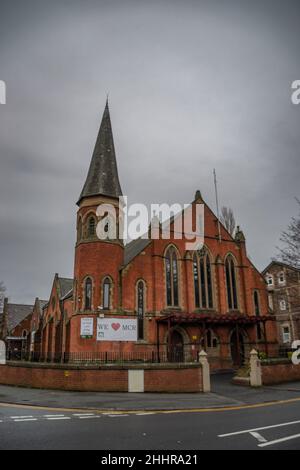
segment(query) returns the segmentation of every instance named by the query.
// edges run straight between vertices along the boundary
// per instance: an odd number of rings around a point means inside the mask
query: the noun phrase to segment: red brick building
[[[268,298],[265,280],[247,257],[246,244],[243,232],[238,228],[234,239],[225,229],[197,191],[191,206],[193,213],[197,204],[204,204],[204,247],[199,251],[186,251],[186,238],[178,239],[172,219],[170,239],[137,239],[126,245],[121,238],[110,236],[109,221],[104,228],[108,235],[106,240],[99,239],[96,232],[97,223],[102,220],[97,214],[98,205],[105,203],[114,206],[118,215],[122,209],[118,204],[122,193],[119,179],[109,109],[106,105],[86,181],[78,201],[77,224],[77,242],[75,248],[74,279],[62,279],[55,275],[49,302],[44,306],[40,334],[41,341],[40,352],[45,357],[58,357],[63,354],[69,358],[106,357],[179,361],[196,359],[200,349],[206,348],[212,367],[225,368],[241,363],[253,347],[272,355],[277,354],[276,327],[268,306]]]
[[[282,351],[290,349],[294,340],[299,340],[300,336],[300,270],[294,267],[278,261],[272,261],[263,271],[267,284],[269,300],[269,306],[276,317],[277,323],[279,344]]]
[[[0,331],[0,338],[4,339],[7,345],[7,349],[8,357],[19,359],[27,357],[28,348],[31,328],[31,319],[33,306],[29,305],[9,303],[7,297],[4,300],[3,316]]]

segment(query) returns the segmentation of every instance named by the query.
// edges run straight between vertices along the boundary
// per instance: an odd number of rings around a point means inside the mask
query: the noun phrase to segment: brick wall
[[[145,392],[179,392],[183,393],[188,392],[198,392],[202,390],[202,371],[200,367],[195,368],[171,369],[160,370],[160,371],[154,369],[150,370],[145,370],[145,380],[144,384],[145,388]]]
[[[300,365],[296,365],[292,364],[290,360],[279,360],[275,362],[274,361],[267,363],[262,363],[262,382],[264,385],[268,385],[281,383],[295,381],[300,381]]]
[[[37,388],[82,391],[113,392],[128,392],[128,367],[117,366],[87,367],[82,368],[78,367],[71,367],[65,368],[61,365],[20,364],[11,362],[4,366],[0,366],[0,384]],[[147,366],[143,367],[140,365],[130,369],[139,369],[144,368],[145,380],[145,392],[198,392],[202,391],[202,370],[200,365],[190,366],[176,366],[172,367],[163,365],[151,366]]]

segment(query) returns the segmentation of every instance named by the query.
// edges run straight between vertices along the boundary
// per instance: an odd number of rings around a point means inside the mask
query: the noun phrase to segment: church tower
[[[96,316],[102,313],[113,313],[119,310],[120,305],[119,286],[119,269],[123,263],[124,253],[123,239],[119,235],[118,223],[114,225],[113,215],[105,210],[103,205],[109,205],[114,209],[117,222],[119,218],[119,198],[123,196],[119,180],[108,101],[105,108],[86,180],[78,201],[77,224],[77,239],[75,251],[74,282],[74,313],[78,315],[85,315]]]

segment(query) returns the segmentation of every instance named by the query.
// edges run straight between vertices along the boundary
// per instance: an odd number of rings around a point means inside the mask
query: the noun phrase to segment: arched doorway
[[[168,360],[171,362],[184,362],[184,342],[183,337],[179,331],[175,330],[173,330],[170,335],[170,344],[168,349],[168,353],[169,355]]]
[[[245,341],[243,333],[238,329],[236,328],[232,331],[231,336],[230,344],[231,350],[231,354],[233,365],[237,367],[241,367],[243,365],[245,358]]]

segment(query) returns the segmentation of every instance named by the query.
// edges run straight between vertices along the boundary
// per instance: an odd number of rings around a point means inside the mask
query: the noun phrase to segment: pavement
[[[86,410],[138,411],[179,410],[208,409],[247,406],[285,401],[295,401],[300,400],[300,382],[290,383],[269,387],[263,387],[256,389],[231,384],[232,375],[227,374],[212,375],[212,392],[207,394],[199,393],[177,394],[145,393],[141,394],[133,393],[108,393],[63,391],[25,388],[6,386],[0,386],[0,403],[33,406],[49,408],[62,408]]]

